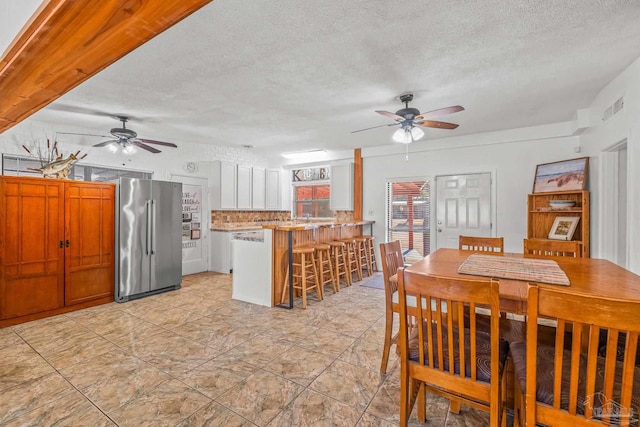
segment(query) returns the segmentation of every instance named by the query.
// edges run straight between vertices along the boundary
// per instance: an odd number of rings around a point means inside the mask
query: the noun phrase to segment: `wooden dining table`
[[[640,276],[639,276],[605,259],[560,257],[553,259],[565,273],[570,283],[568,287],[560,285],[535,283],[540,286],[556,287],[560,286],[578,294],[597,295],[603,297],[612,297],[640,301]],[[482,279],[486,277],[458,273],[458,269],[467,258],[475,252],[455,249],[439,249],[405,269],[406,273],[412,275],[427,275],[453,278]],[[500,310],[518,314],[526,314],[528,286],[529,282],[522,280],[499,278]],[[502,253],[491,256],[518,257],[523,259],[524,254],[514,253]]]

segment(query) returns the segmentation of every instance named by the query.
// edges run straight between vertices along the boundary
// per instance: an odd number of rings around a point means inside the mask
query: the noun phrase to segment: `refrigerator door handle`
[[[146,203],[146,255],[149,255],[151,248],[151,238],[152,234],[151,223],[151,200],[147,200]]]
[[[156,202],[153,198],[151,201],[151,216],[152,220],[151,223],[151,254],[155,254],[156,252],[156,235],[155,237],[156,229]]]

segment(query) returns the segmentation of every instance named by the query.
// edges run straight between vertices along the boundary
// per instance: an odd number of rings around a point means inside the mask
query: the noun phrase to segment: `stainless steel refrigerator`
[[[116,199],[116,206],[118,262],[116,262],[116,278],[115,301],[121,302],[181,287],[182,273],[182,183],[128,178],[120,178]]]

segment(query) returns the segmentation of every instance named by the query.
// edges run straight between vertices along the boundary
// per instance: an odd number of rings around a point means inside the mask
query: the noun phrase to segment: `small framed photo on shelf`
[[[579,158],[537,165],[536,170],[533,189],[533,193],[539,193],[565,191],[580,191],[586,189],[589,157]]]
[[[560,240],[565,240],[569,241],[572,240],[574,233],[580,219],[580,217],[567,217],[559,216],[555,218],[555,219],[548,236],[549,239]]]

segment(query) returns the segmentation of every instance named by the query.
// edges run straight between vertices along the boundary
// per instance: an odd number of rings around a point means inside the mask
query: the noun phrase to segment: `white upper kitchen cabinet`
[[[353,210],[353,180],[354,176],[353,167],[353,163],[332,165],[331,167],[330,184],[331,185],[330,198],[330,209],[335,210]]]
[[[213,161],[209,172],[211,185],[211,209],[215,210],[224,209],[237,209],[237,165],[230,163],[218,161]]]
[[[243,165],[237,165],[237,209],[244,209],[242,210],[252,209],[252,167]]]
[[[252,173],[252,208],[256,210],[265,210],[266,192],[266,170],[263,168],[255,168],[254,166]]]
[[[266,169],[266,187],[265,208],[269,210],[281,210],[281,196],[280,173],[280,169]]]

